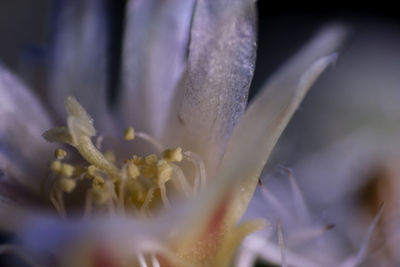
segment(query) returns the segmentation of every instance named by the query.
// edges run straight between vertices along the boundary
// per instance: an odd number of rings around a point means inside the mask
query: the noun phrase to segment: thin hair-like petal
[[[369,226],[366,234],[358,252],[356,255],[350,257],[341,264],[340,263],[340,267],[354,267],[358,266],[362,263],[365,258],[367,254],[367,249],[369,242],[376,227],[383,212],[384,205],[382,204],[378,212]]]

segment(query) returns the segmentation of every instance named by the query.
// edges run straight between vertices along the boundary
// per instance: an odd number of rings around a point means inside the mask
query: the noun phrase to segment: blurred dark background
[[[371,6],[363,5],[355,7],[342,7],[326,3],[324,7],[315,6],[307,8],[303,6],[299,7],[291,5],[284,1],[280,3],[275,1],[273,6],[269,1],[262,0],[258,2],[259,8],[259,36],[257,65],[250,96],[252,98],[265,80],[272,73],[303,44],[304,44],[321,25],[331,22],[339,22],[349,25],[354,32],[379,25],[384,28],[400,29],[400,19],[398,15],[398,9],[390,6],[376,5]],[[46,52],[51,36],[51,23],[57,1],[47,0],[0,0],[0,61],[16,72],[21,73],[27,83],[35,87],[43,85],[43,75]],[[122,33],[123,10],[125,1],[121,0],[110,0],[109,4],[113,14],[112,29],[115,41],[111,45],[111,52],[116,55],[115,60],[110,64],[119,65],[118,57],[121,44],[118,40]],[[289,127],[287,135],[296,132],[297,140],[301,138],[296,130],[304,121],[301,115],[296,115],[299,119],[292,122]],[[0,266],[5,266],[3,260],[0,256]],[[312,92],[308,98],[313,98]],[[4,235],[3,240],[8,238]]]

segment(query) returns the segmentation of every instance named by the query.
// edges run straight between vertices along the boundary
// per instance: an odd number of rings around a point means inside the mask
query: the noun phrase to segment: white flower
[[[336,58],[335,52],[346,33],[341,27],[332,27],[324,30],[268,81],[260,94],[246,110],[247,94],[253,73],[255,54],[255,9],[253,1],[137,1],[129,1],[127,9],[122,64],[121,89],[117,98],[117,110],[113,113],[107,103],[106,36],[103,1],[66,1],[60,18],[54,53],[50,98],[54,109],[61,118],[64,114],[62,101],[66,98],[67,127],[55,128],[44,133],[46,140],[66,143],[76,148],[68,151],[66,160],[64,149],[56,152],[57,159],[50,165],[55,148],[42,140],[41,134],[54,125],[47,111],[14,75],[2,68],[0,74],[0,157],[1,179],[0,226],[22,239],[22,249],[6,245],[2,250],[12,250],[45,266],[133,266],[227,266],[244,237],[266,225],[261,219],[237,224],[251,199],[263,167],[280,135],[311,85],[322,71]],[[105,141],[102,147],[93,138],[96,134]],[[127,128],[125,139],[134,141],[115,140]],[[115,161],[107,152],[108,148],[114,153]],[[49,255],[55,256],[56,263],[49,261]],[[131,146],[137,138],[143,141]],[[83,158],[73,154],[77,150]]]

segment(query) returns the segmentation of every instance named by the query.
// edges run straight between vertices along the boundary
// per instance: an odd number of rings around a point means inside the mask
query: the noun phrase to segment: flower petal
[[[107,27],[105,18],[106,8],[104,0],[88,0],[78,1],[66,0],[61,2],[61,6],[57,9],[61,11],[56,18],[56,27],[54,39],[54,44],[51,65],[52,69],[49,94],[51,102],[61,118],[65,118],[64,101],[67,96],[75,96],[85,107],[94,118],[99,129],[104,126],[100,124],[105,122],[104,118],[106,114],[106,100],[107,94],[106,89],[107,78],[106,71],[107,56],[106,52],[107,46]]]
[[[336,59],[337,55],[333,54],[341,44],[345,36],[345,28],[332,26],[326,29],[316,36],[314,40],[282,68],[264,87],[262,93],[251,105],[237,125],[230,141],[220,169],[218,182],[221,190],[225,190],[236,183],[240,186],[240,194],[235,196],[235,202],[231,204],[236,210],[235,219],[240,218],[251,198],[262,170],[275,144],[308,90],[325,68]]]
[[[38,189],[40,185],[41,171],[45,169],[47,161],[52,155],[51,151],[52,147],[47,144],[41,136],[42,132],[51,126],[51,121],[39,101],[13,74],[9,72],[0,65],[0,166],[0,170],[5,174],[0,178],[13,178],[23,185],[27,186],[31,189]]]
[[[331,54],[336,50],[343,40],[345,33],[344,29],[340,27],[330,27],[321,33],[274,76],[265,86],[260,96],[251,104],[249,108],[239,121],[228,144],[227,149],[213,184],[199,202],[197,209],[193,209],[192,224],[204,225],[215,212],[215,208],[228,200],[229,207],[224,220],[229,224],[235,223],[240,218],[252,196],[260,174],[274,146],[283,130],[298,107],[308,89],[325,68],[333,59]],[[202,227],[198,227],[197,231],[201,231]]]
[[[194,1],[190,0],[183,1],[177,0],[137,0],[128,2],[126,30],[124,37],[122,91],[119,99],[124,117],[125,122],[156,137],[160,137],[176,86],[178,80],[183,70],[189,36],[189,31]]]
[[[215,168],[219,161],[228,139],[238,118],[244,111],[247,101],[248,90],[250,85],[254,70],[256,47],[256,13],[254,1],[229,1],[201,0],[197,2],[193,22],[187,70],[181,83],[183,98],[177,110],[171,112],[172,119],[182,130],[183,136],[182,143],[185,148],[196,152],[202,155],[210,169]]]

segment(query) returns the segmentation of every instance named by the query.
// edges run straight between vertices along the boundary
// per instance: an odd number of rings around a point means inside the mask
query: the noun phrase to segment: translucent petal
[[[40,179],[44,177],[41,171],[45,170],[46,164],[52,155],[52,146],[49,146],[41,136],[44,130],[48,129],[51,125],[50,119],[38,100],[16,77],[1,66],[0,67],[0,166],[0,170],[5,174],[0,178],[11,178],[32,189],[38,190],[40,186]]]
[[[51,102],[61,118],[65,117],[64,101],[67,96],[75,96],[95,119],[97,128],[105,127],[106,103],[107,91],[106,93],[107,73],[106,65],[107,63],[107,41],[106,6],[104,0],[89,0],[77,1],[67,0],[62,2],[58,8],[59,12],[55,22],[55,31],[53,52],[51,60],[51,77],[49,90],[49,95]]]
[[[181,75],[184,67],[194,0],[137,0],[128,2],[126,29],[124,38],[123,59],[122,91],[119,100],[123,112],[124,120],[127,125],[133,125],[140,130],[159,138],[161,135],[178,79]]]
[[[205,222],[218,206],[227,201],[230,207],[225,218],[228,223],[234,223],[240,218],[252,196],[260,174],[274,146],[283,130],[298,107],[306,92],[318,76],[333,59],[331,54],[337,49],[345,35],[344,29],[339,27],[331,27],[318,34],[315,39],[281,69],[267,84],[259,96],[250,106],[235,128],[229,143],[214,183],[205,194],[197,209],[193,209],[193,223],[201,224]]]
[[[333,54],[341,44],[345,35],[345,29],[333,26],[320,32],[314,39],[267,82],[261,93],[251,105],[237,125],[227,148],[219,173],[218,182],[221,190],[227,190],[236,182],[239,186],[232,205],[235,209],[234,220],[240,218],[251,198],[262,170],[276,142],[310,87],[325,68],[336,59],[336,54]]]
[[[203,0],[197,2],[191,34],[191,41],[189,49],[188,66],[180,85],[183,95],[181,101],[176,110],[171,111],[171,118],[180,129],[183,134],[181,142],[185,148],[196,152],[202,155],[209,169],[213,169],[218,163],[229,137],[238,118],[244,111],[247,101],[248,91],[253,74],[256,49],[256,13],[253,1],[247,1]]]

